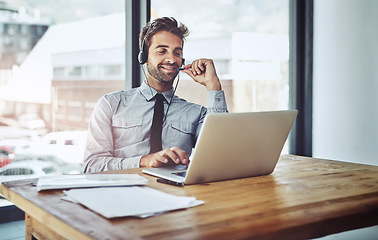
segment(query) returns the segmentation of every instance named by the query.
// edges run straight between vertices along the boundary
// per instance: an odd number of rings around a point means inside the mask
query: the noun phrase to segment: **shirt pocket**
[[[143,138],[142,133],[142,118],[118,118],[114,117],[113,120],[112,124],[113,128],[113,133],[115,149],[117,149],[132,145],[141,142]]]
[[[178,146],[182,149],[188,152],[190,152],[193,145],[193,143],[195,135],[195,127],[192,123],[188,122],[173,122],[171,123],[170,134],[170,145],[171,147]]]

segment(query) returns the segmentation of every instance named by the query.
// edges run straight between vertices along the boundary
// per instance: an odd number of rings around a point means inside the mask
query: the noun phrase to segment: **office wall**
[[[313,156],[317,157],[378,165],[378,26],[378,0],[314,0],[314,38],[313,93]]]

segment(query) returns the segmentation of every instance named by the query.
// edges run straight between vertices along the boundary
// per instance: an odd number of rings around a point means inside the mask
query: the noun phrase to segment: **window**
[[[80,66],[77,66],[69,68],[69,74],[68,72],[69,77],[78,77],[80,78],[82,74],[82,68]]]
[[[120,68],[123,66],[119,65],[105,65],[104,68],[104,75],[107,76],[120,76],[121,74],[122,69]]]
[[[78,141],[76,140],[69,139],[65,140],[64,146],[65,145],[76,145],[75,141],[76,142]]]
[[[90,122],[89,121],[91,116],[96,103],[87,103],[89,102],[85,103],[85,115],[86,121]]]
[[[30,33],[30,28],[32,27],[25,25],[21,25],[20,28],[20,33],[23,35],[28,35],[29,31]]]
[[[16,2],[9,6],[5,2],[0,10],[1,19],[0,26],[0,85],[0,118],[5,120],[0,123],[10,129],[17,128],[17,137],[14,130],[7,132],[0,129],[0,141],[4,138],[17,138],[24,139],[30,143],[30,149],[16,148],[14,154],[17,162],[21,162],[21,154],[27,160],[34,160],[55,162],[59,160],[59,168],[44,168],[44,172],[58,171],[65,174],[79,173],[82,169],[84,141],[73,138],[78,132],[84,136],[94,106],[100,97],[109,92],[121,89],[124,85],[125,52],[124,48],[125,40],[125,1],[113,0],[95,0],[80,2],[73,0],[67,0],[63,2],[55,1],[40,2],[30,1],[23,1],[22,5]],[[31,129],[36,123],[36,119],[22,119],[23,127],[19,127],[20,118],[24,113],[34,114],[46,124],[42,129]],[[47,134],[57,132],[68,133],[70,137],[59,143],[57,138],[44,138]],[[9,9],[18,9],[24,7],[23,12],[15,12],[11,15],[7,14]],[[27,174],[26,166],[21,174]],[[21,136],[34,136],[25,138]],[[31,50],[38,41],[38,44]]]
[[[65,77],[65,68],[63,67],[56,67],[53,69],[54,77],[57,78],[61,78]]]
[[[80,121],[82,117],[81,116],[81,102],[77,102],[71,101],[69,102],[68,103],[68,120],[76,121]]]
[[[53,167],[45,167],[47,168],[43,168],[43,172],[46,174],[47,174],[55,172],[55,168]]]
[[[89,79],[94,79],[99,77],[98,74],[98,70],[97,66],[85,66],[84,68],[86,79],[91,80]]]
[[[66,106],[65,101],[59,100],[57,104],[57,106],[56,115],[55,115],[57,119],[65,119],[66,117]]]
[[[289,18],[288,1],[265,0],[249,1],[235,1],[231,0],[221,1],[212,0],[208,1],[193,0],[189,5],[183,0],[151,0],[151,19],[165,16],[174,17],[189,28],[190,34],[184,46],[184,56],[187,64],[198,58],[210,58],[214,60],[218,76],[221,80],[223,89],[226,94],[226,99],[230,112],[260,111],[284,109],[288,109],[288,67],[289,53],[288,30]],[[180,74],[180,83],[177,90],[177,95],[206,106],[206,96],[193,94],[193,89],[201,88],[185,74]]]
[[[246,0],[237,1],[231,0],[220,1],[212,0],[207,1],[193,0],[190,5],[184,0],[151,0],[151,19],[165,16],[174,17],[189,28],[190,34],[185,42],[183,54],[187,64],[197,58],[213,58],[217,72],[222,84],[222,88],[225,92],[229,112],[242,112],[265,111],[288,109],[289,95],[289,1],[263,0],[250,1]],[[202,87],[195,83],[185,74],[180,74],[180,83],[176,92],[178,96],[206,106],[206,94],[200,91]],[[286,143],[282,153],[287,153],[289,148],[288,143]]]
[[[31,175],[33,174],[33,170],[28,168],[10,168],[12,169],[8,169],[2,172],[1,175],[6,176],[23,175]]]

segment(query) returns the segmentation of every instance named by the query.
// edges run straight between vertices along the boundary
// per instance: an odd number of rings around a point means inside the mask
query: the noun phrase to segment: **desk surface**
[[[334,233],[378,224],[378,167],[351,163],[286,155],[281,157],[272,175],[180,187],[156,183],[156,178],[143,174],[140,169],[114,171],[110,173],[138,173],[149,179],[149,186],[165,192],[183,196],[192,196],[205,201],[204,205],[184,210],[180,210],[144,219],[128,218],[106,219],[80,205],[62,200],[63,191],[54,191],[38,192],[32,184],[25,181],[4,183],[1,188],[1,193],[26,213],[26,225],[36,225],[34,232],[45,232],[52,229],[52,233],[71,239],[125,239],[129,238],[158,239],[270,239],[274,238],[283,239],[305,239],[319,237]]]

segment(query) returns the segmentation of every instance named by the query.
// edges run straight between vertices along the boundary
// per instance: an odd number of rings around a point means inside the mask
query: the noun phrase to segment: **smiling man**
[[[146,70],[145,73],[146,79],[139,88],[111,93],[102,97],[95,106],[89,126],[84,163],[84,172],[94,172],[143,167],[158,167],[169,164],[188,164],[191,151],[194,147],[206,114],[214,113],[227,112],[227,108],[224,94],[212,60],[208,59],[198,59],[189,64],[184,66],[183,51],[184,41],[188,34],[188,30],[185,25],[179,23],[173,18],[164,17],[152,21],[143,28],[140,37],[140,48],[139,61]],[[207,108],[184,100],[175,95],[173,85],[179,71],[186,73],[196,82],[207,88]]]

